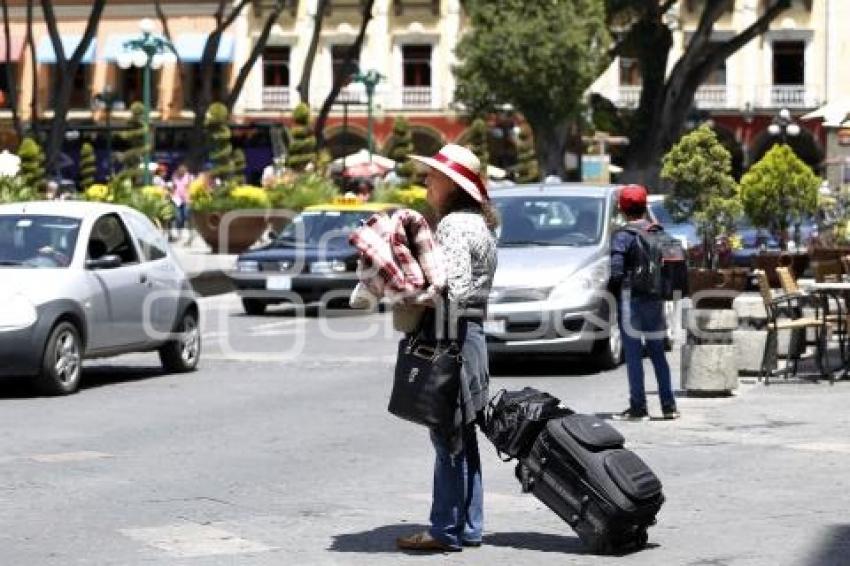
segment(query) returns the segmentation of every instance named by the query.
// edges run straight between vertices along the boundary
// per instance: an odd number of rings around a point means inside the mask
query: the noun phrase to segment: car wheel
[[[191,311],[187,311],[183,315],[175,331],[177,339],[169,341],[159,349],[159,356],[164,369],[170,373],[183,373],[195,370],[199,362],[201,351],[201,335],[197,315]]]
[[[595,343],[593,355],[599,369],[604,370],[616,369],[623,361],[623,344],[619,326],[614,319],[608,336],[600,339]]]
[[[243,308],[246,314],[251,315],[262,315],[265,313],[267,305],[259,299],[243,298],[242,301]]]
[[[66,395],[75,392],[79,386],[81,374],[82,353],[83,349],[79,331],[71,322],[60,322],[51,332],[47,341],[42,360],[42,367],[36,382],[38,389],[48,395]]]

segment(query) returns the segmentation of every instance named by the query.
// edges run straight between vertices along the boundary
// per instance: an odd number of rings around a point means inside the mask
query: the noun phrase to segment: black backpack
[[[512,458],[521,458],[527,455],[539,434],[549,420],[573,414],[573,411],[560,405],[560,400],[549,394],[530,387],[526,387],[519,391],[500,390],[490,401],[486,410],[482,427],[485,434],[494,445],[500,457],[507,462]]]
[[[626,277],[631,293],[636,296],[660,298],[665,294],[662,272],[663,259],[664,255],[663,249],[664,231],[660,225],[653,224],[644,229],[640,228],[634,225],[626,225],[620,229],[635,236],[634,244],[627,252],[632,265],[628,266]]]

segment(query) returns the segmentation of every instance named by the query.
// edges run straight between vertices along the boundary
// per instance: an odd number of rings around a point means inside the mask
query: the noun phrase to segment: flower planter
[[[203,239],[210,247],[213,253],[227,253],[236,254],[249,249],[262,235],[269,224],[265,214],[235,214],[225,221],[226,212],[194,212],[193,217],[195,227]]]
[[[690,294],[694,303],[694,308],[701,309],[730,309],[733,301],[737,295],[746,290],[748,284],[749,270],[745,268],[732,268],[715,270],[696,268],[690,268],[688,272],[688,282]],[[712,294],[706,293],[707,297],[701,295],[706,291],[717,291]]]

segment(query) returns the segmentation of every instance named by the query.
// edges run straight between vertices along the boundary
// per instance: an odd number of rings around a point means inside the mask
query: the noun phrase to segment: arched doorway
[[[442,134],[436,129],[426,125],[418,124],[411,124],[410,127],[414,154],[427,156],[434,155],[445,143]],[[387,156],[391,155],[392,151],[398,143],[398,138],[394,135],[390,135],[382,147],[382,154]]]
[[[821,174],[824,158],[824,152],[812,133],[804,128],[800,128],[800,133],[795,136],[786,135],[784,141],[793,149],[797,156],[813,169],[814,173]],[[772,135],[765,129],[754,140],[750,147],[750,165],[759,161],[772,146],[783,141],[781,136]]]

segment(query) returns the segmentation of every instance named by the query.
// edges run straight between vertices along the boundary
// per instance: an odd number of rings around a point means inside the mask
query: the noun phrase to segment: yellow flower
[[[104,202],[108,200],[110,196],[110,191],[108,186],[103,184],[92,184],[85,192],[85,199],[91,201]]]
[[[270,201],[267,192],[262,188],[249,185],[243,185],[235,188],[230,191],[230,198],[237,200],[246,208],[252,207],[263,208],[270,206]]]
[[[141,192],[144,197],[149,198],[154,198],[163,199],[166,197],[167,193],[164,187],[151,185],[149,186],[142,187]]]

